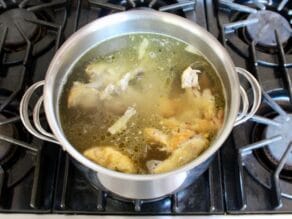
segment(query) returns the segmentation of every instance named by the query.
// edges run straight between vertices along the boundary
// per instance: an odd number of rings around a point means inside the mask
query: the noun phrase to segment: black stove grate
[[[287,212],[291,213],[291,197],[288,192],[291,185],[291,181],[281,178],[281,172],[290,155],[292,144],[277,146],[287,147],[278,162],[273,169],[265,169],[258,159],[261,159],[262,154],[257,157],[255,155],[260,148],[268,147],[268,145],[280,141],[284,136],[274,136],[265,139],[265,134],[261,133],[258,140],[252,138],[254,125],[251,121],[234,129],[232,137],[233,149],[224,147],[220,154],[224,157],[223,161],[226,207],[228,212],[237,214],[246,213],[268,213],[272,212],[276,213]],[[243,14],[263,15],[266,9],[268,13],[280,13],[276,16],[282,16],[284,13],[289,14],[290,3],[282,1],[280,4],[271,0],[265,4],[253,0],[251,5],[243,1],[238,3],[223,0],[219,2],[219,28],[218,33],[222,43],[236,57],[244,58],[247,62],[239,62],[236,64],[247,66],[259,81],[263,88],[263,94],[264,102],[268,104],[273,110],[279,114],[283,113],[288,118],[287,113],[280,107],[276,101],[284,96],[287,104],[291,106],[292,101],[291,88],[291,75],[289,71],[291,64],[292,58],[290,54],[291,48],[291,35],[287,43],[281,40],[280,29],[270,30],[272,31],[269,39],[265,38],[266,42],[274,38],[274,49],[268,46],[264,49],[258,47],[258,42],[256,38],[250,41],[243,40],[242,36],[243,32],[250,27],[250,31],[256,31],[254,24],[260,21],[255,16],[248,16]],[[274,120],[264,117],[260,115],[256,115],[250,120],[260,124],[268,125],[272,126],[276,125]],[[236,161],[230,161],[229,156],[237,157]],[[271,93],[276,93],[275,98],[270,97]],[[229,167],[235,165],[235,171]],[[233,179],[236,184],[231,186]],[[280,130],[282,124],[277,124]],[[234,21],[234,17],[241,18]],[[249,17],[255,17],[254,19],[249,19]],[[262,130],[266,130],[265,126]],[[289,24],[290,31],[292,30]],[[255,178],[258,182],[254,181]]]
[[[53,199],[55,176],[57,161],[54,155],[60,150],[54,145],[47,145],[43,142],[29,135],[21,123],[18,111],[20,99],[26,87],[33,82],[34,63],[34,58],[41,57],[41,53],[50,48],[50,45],[56,40],[56,48],[60,43],[60,37],[43,36],[37,40],[29,35],[36,31],[25,30],[24,28],[34,28],[33,23],[42,26],[46,26],[46,32],[50,28],[60,30],[59,25],[51,23],[41,19],[42,11],[52,7],[60,6],[60,3],[54,3],[44,4],[38,1],[0,1],[0,91],[0,110],[1,116],[0,127],[0,147],[11,147],[13,151],[12,155],[4,156],[0,163],[0,212],[27,212],[50,213]],[[6,131],[7,127],[12,127],[13,135]],[[19,38],[13,38],[12,31]],[[3,22],[9,18],[11,22]],[[27,27],[23,22],[31,24]],[[11,43],[16,43],[12,48]],[[26,16],[21,20],[21,16]]]
[[[248,19],[248,15],[266,10],[278,13],[291,24],[291,1],[252,1],[176,0],[99,0],[45,1],[39,0],[5,1],[1,0],[0,5],[0,16],[10,10],[24,10],[35,15],[23,19],[34,29],[26,31],[17,21],[12,27],[18,31],[19,38],[16,45],[9,43],[9,26],[0,23],[0,113],[6,116],[0,122],[0,128],[8,124],[16,127],[19,135],[15,136],[0,134],[0,147],[5,142],[11,143],[16,150],[12,157],[16,157],[16,165],[0,164],[0,212],[23,212],[111,215],[183,215],[212,214],[280,213],[291,213],[292,201],[289,196],[282,196],[292,184],[283,173],[286,168],[285,162],[292,146],[287,145],[286,152],[273,168],[262,165],[256,147],[264,146],[272,141],[277,141],[278,137],[259,142],[261,138],[254,141],[252,133],[255,127],[254,120],[263,124],[277,123],[267,117],[263,117],[260,113],[249,122],[236,128],[221,150],[216,156],[209,169],[195,182],[184,190],[154,202],[146,202],[142,200],[124,200],[112,194],[93,188],[74,165],[70,157],[57,146],[52,144],[46,144],[28,135],[20,123],[19,117],[15,111],[18,107],[21,96],[26,88],[32,83],[43,79],[50,61],[62,42],[78,29],[93,20],[106,15],[135,8],[170,12],[184,17],[204,27],[220,40],[230,54],[236,65],[250,70],[261,83],[267,100],[271,95],[272,100],[279,104],[291,107],[292,93],[291,79],[292,57],[292,44],[291,37],[286,41],[282,40],[281,28],[277,30],[272,38],[276,42],[271,46],[261,45],[249,35],[247,27],[258,22],[257,18]],[[261,173],[257,177],[263,177],[271,184],[265,185],[259,178],[252,176],[253,172],[247,169],[256,162]]]
[[[53,212],[58,213],[70,213],[93,214],[114,214],[149,215],[169,215],[173,214],[177,215],[200,214],[223,214],[224,212],[223,200],[221,183],[220,158],[218,153],[209,170],[189,187],[177,193],[155,201],[133,200],[128,200],[118,197],[113,194],[96,189],[88,183],[81,172],[76,168],[67,154],[62,154],[60,158],[61,159],[61,163],[58,174],[58,179],[55,197],[54,209]]]

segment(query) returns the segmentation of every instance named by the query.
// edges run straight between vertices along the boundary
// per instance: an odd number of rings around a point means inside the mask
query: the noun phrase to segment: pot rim
[[[129,11],[117,13],[100,18],[86,25],[69,37],[59,49],[53,58],[50,64],[46,74],[44,89],[44,106],[46,115],[50,128],[65,151],[66,151],[76,160],[87,167],[101,174],[109,175],[114,178],[139,181],[150,181],[167,177],[187,171],[201,164],[215,153],[222,145],[229,135],[233,127],[239,108],[240,103],[239,86],[239,80],[232,60],[225,49],[217,40],[217,39],[200,26],[186,19],[173,14],[163,12],[139,10],[133,10]],[[97,26],[105,27],[112,23],[120,23],[129,20],[129,14],[132,19],[141,19],[147,16],[147,19],[161,19],[186,29],[194,34],[199,35],[208,41],[212,49],[217,52],[217,54],[225,65],[225,69],[229,72],[228,76],[234,84],[232,84],[232,91],[230,94],[230,106],[228,117],[224,122],[224,125],[221,129],[220,134],[202,154],[189,163],[179,168],[166,173],[156,174],[131,174],[123,173],[108,169],[97,164],[91,161],[84,156],[73,146],[69,142],[63,133],[55,115],[53,96],[53,86],[55,83],[55,77],[57,73],[56,69],[62,62],[62,57],[66,53],[68,48],[72,47],[80,39],[90,33],[94,32]]]

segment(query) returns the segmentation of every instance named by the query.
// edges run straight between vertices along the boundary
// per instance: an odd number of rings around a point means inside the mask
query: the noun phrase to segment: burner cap
[[[13,148],[13,145],[5,141],[0,141],[0,161],[3,161],[9,155]],[[0,128],[0,134],[3,135],[10,137],[13,137],[14,133],[13,126],[11,124],[7,124],[5,125],[1,125]],[[6,117],[1,114],[0,115],[0,120],[2,121],[6,119]]]
[[[292,140],[292,134],[291,130],[292,126],[292,113],[291,115],[290,113],[288,118],[284,116],[280,115],[275,117],[273,120],[281,124],[281,126],[280,127],[272,126],[268,126],[266,129],[266,138],[270,138],[279,135],[283,137],[283,139],[274,143],[269,144],[268,147],[269,152],[273,159],[278,163],[286,149]],[[289,168],[290,169],[292,169],[292,154],[290,154],[287,161],[285,166]]]
[[[38,28],[39,27],[35,24],[26,21],[26,19],[37,19],[36,15],[32,12],[24,9],[18,8],[14,9],[13,9],[6,11],[0,15],[0,28],[2,33],[4,27],[6,26],[8,29],[8,31],[5,42],[5,46],[16,46],[20,45],[25,44],[25,41],[17,28],[15,23],[19,23],[18,24],[25,36],[29,39],[30,39],[35,35]]]
[[[290,37],[291,31],[290,25],[288,21],[284,17],[277,13],[272,11],[265,10],[261,10],[256,13],[253,13],[248,16],[248,19],[256,19],[260,20],[256,23],[247,26],[247,31],[252,40],[253,40],[258,44],[262,46],[270,46],[268,47],[276,46],[277,44],[275,36],[275,30],[277,30],[279,34],[279,39],[281,44],[286,43]]]

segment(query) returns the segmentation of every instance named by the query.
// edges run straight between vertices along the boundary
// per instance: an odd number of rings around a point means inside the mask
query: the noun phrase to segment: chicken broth
[[[167,172],[177,168],[191,161],[201,154],[210,144],[223,122],[224,109],[225,105],[222,84],[213,66],[190,45],[177,39],[162,35],[141,33],[123,36],[106,41],[98,45],[83,56],[73,68],[65,84],[60,100],[59,112],[63,130],[69,142],[89,159],[98,164],[110,169],[127,173],[143,174]]]

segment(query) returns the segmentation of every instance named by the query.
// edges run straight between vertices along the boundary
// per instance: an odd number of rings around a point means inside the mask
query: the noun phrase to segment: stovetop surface
[[[292,176],[289,164],[289,155],[283,162],[287,164],[280,168],[279,180],[274,178],[284,151],[277,157],[271,148],[266,147],[270,142],[255,144],[267,137],[267,127],[279,112],[272,103],[279,104],[286,112],[291,113],[291,96],[292,40],[287,34],[287,20],[291,32],[292,6],[291,2],[279,1],[214,1],[210,0],[186,1],[179,0],[135,1],[78,0],[72,1],[61,0],[55,1],[0,1],[0,146],[0,212],[49,213],[93,214],[102,215],[189,215],[212,214],[283,213],[292,213]],[[108,14],[137,7],[149,7],[149,5],[156,10],[171,12],[190,19],[208,30],[226,47],[236,66],[248,69],[259,81],[266,95],[256,117],[235,129],[216,156],[209,169],[189,187],[177,193],[154,202],[145,202],[141,200],[122,200],[112,194],[97,190],[90,185],[72,162],[71,158],[56,145],[40,141],[27,133],[21,123],[18,114],[19,102],[25,90],[33,83],[44,79],[47,68],[55,52],[70,35],[89,22]],[[268,11],[264,18],[254,16]],[[272,26],[262,28],[272,20]],[[262,120],[267,117],[270,121]],[[249,92],[249,99],[253,98]],[[269,136],[277,142],[273,136]],[[289,149],[288,145],[283,146]]]

